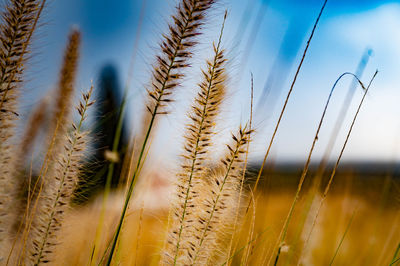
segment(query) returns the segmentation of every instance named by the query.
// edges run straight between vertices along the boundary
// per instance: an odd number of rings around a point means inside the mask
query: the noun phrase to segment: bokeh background
[[[278,161],[303,161],[311,144],[323,107],[331,87],[338,76],[345,71],[356,72],[363,57],[362,81],[368,82],[376,69],[380,70],[360,115],[343,159],[347,161],[367,161],[392,162],[399,159],[400,107],[400,72],[400,5],[397,1],[371,0],[359,1],[337,0],[328,2],[300,74],[272,150],[272,157]],[[211,42],[217,39],[225,8],[229,11],[223,43],[229,54],[231,91],[222,120],[221,133],[228,132],[247,120],[250,106],[250,73],[254,74],[254,125],[257,132],[251,154],[254,160],[261,159],[271,134],[313,24],[323,1],[315,0],[300,1],[292,0],[226,0],[219,1],[217,10],[212,11],[210,22],[206,26],[205,35],[196,51],[200,57],[196,57],[183,85],[176,93],[178,100],[173,105],[170,115],[161,122],[162,135],[153,141],[155,148],[153,156],[164,162],[166,158],[176,158],[181,146],[183,129],[194,90],[193,81],[198,81],[200,70],[211,50]],[[27,115],[40,98],[50,93],[56,84],[67,34],[72,26],[78,26],[83,33],[83,47],[77,86],[81,89],[89,88],[91,79],[96,86],[102,68],[107,65],[114,66],[122,90],[130,75],[127,120],[129,127],[139,129],[143,103],[144,89],[148,84],[151,68],[159,39],[176,4],[174,0],[121,0],[117,1],[99,0],[50,0],[33,52],[34,56],[29,69],[28,88],[22,103],[22,115]],[[352,80],[349,76],[341,81],[335,93],[313,157],[318,159],[323,152]],[[334,158],[340,148],[358,102],[362,94],[361,88],[357,87],[348,115],[343,118],[343,126],[333,153]],[[128,75],[133,58],[133,74]]]
[[[400,110],[400,3],[396,1],[374,0],[329,0],[319,23],[285,113],[257,192],[255,232],[262,232],[267,224],[272,231],[264,238],[266,245],[253,253],[263,259],[267,245],[274,245],[293,200],[303,166],[315,134],[327,97],[334,82],[343,72],[352,72],[358,75],[367,84],[378,68],[379,72],[363,105],[327,200],[318,219],[307,257],[318,265],[327,265],[335,250],[352,225],[337,259],[339,265],[379,265],[390,260],[398,246],[400,213],[399,208]],[[249,120],[251,76],[254,80],[254,99],[253,126],[255,133],[250,152],[250,160],[246,182],[254,181],[314,22],[324,0],[219,0],[204,28],[204,33],[183,83],[176,91],[169,115],[161,118],[152,137],[150,153],[146,158],[147,167],[140,176],[130,208],[127,230],[122,256],[128,260],[138,259],[144,266],[150,260],[157,261],[167,218],[167,212],[179,161],[187,115],[206,60],[212,53],[212,42],[218,38],[225,10],[228,14],[222,43],[228,54],[229,92],[218,122],[216,145],[222,150],[232,131]],[[86,91],[93,82],[97,94],[105,87],[115,89],[115,102],[103,109],[103,114],[109,111],[116,113],[124,90],[128,93],[123,139],[124,146],[136,131],[140,137],[146,92],[158,44],[178,0],[54,0],[49,2],[32,50],[32,59],[27,67],[28,76],[21,103],[21,117],[27,118],[44,97],[53,99],[68,33],[72,27],[80,27],[83,38],[77,84],[78,90]],[[331,163],[336,160],[363,92],[349,75],[340,81],[332,99],[312,159],[312,164],[301,194],[287,238],[290,248],[280,261],[292,266],[302,251],[301,244],[314,217],[315,209],[333,167],[327,167],[324,176],[315,174],[316,166],[327,148],[332,131],[339,122],[342,126],[330,156]],[[67,237],[60,249],[58,260],[74,265],[87,264],[96,230],[94,223],[100,211],[102,190],[98,190],[91,202],[73,210],[73,217],[65,228]],[[91,160],[99,163],[104,171],[102,177],[92,180],[104,185],[109,161],[104,160],[105,151],[111,147],[100,141],[100,136],[113,140],[115,116],[102,130],[94,132],[96,142],[93,146],[97,153]],[[119,217],[124,195],[121,190],[115,189],[107,201],[105,235],[113,230],[113,224]],[[103,118],[96,112],[88,123],[95,126]],[[102,94],[97,97],[99,106],[108,101]],[[212,156],[220,158],[218,150],[213,149]],[[348,108],[347,115],[342,114],[342,105]],[[132,257],[133,246],[137,249]],[[119,177],[119,168],[114,174]]]

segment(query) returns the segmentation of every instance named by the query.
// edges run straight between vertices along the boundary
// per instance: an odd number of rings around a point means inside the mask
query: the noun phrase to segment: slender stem
[[[314,137],[313,142],[308,155],[306,163],[302,172],[296,193],[283,227],[278,242],[279,247],[275,259],[274,265],[277,265],[281,249],[282,244],[286,237],[289,224],[293,214],[294,209],[299,198],[300,193],[302,189],[309,167],[311,161],[311,157],[317,141],[318,139],[319,133],[323,123],[326,113],[328,107],[333,93],[338,83],[344,76],[349,75],[353,76],[359,83],[363,88],[364,86],[357,76],[349,72],[344,72],[346,73],[341,74],[332,87],[325,105],[318,127]]]
[[[118,116],[118,120],[112,148],[113,153],[118,152],[118,149],[121,137],[125,113],[128,91],[131,80],[133,74],[137,48],[140,37],[142,27],[141,27],[143,19],[146,4],[146,0],[142,0],[142,3],[137,31],[135,38],[133,49],[133,53],[130,62],[130,68],[128,73],[128,77],[126,81],[124,92]],[[96,246],[99,244],[100,234],[102,230],[103,226],[103,222],[105,213],[105,206],[107,202],[110,193],[112,177],[114,176],[115,162],[111,161],[108,166],[107,174],[102,206],[102,210],[100,215],[99,224],[97,228],[96,237],[93,249],[93,255],[91,259],[91,265],[94,265],[93,259],[95,259],[97,255],[97,250]]]
[[[370,81],[367,87],[364,92],[363,96],[359,104],[356,112],[354,116],[346,137],[345,141],[343,145],[332,172],[328,182],[326,186],[319,205],[317,209],[315,217],[314,217],[312,225],[306,241],[304,245],[303,252],[304,255],[304,251],[311,237],[313,229],[316,223],[320,211],[326,197],[328,193],[334,177],[346,147],[354,126],[357,118],[367,94],[373,81],[378,73],[378,71],[376,71]],[[299,264],[301,260],[301,258],[300,257]]]
[[[249,245],[254,242],[266,232],[266,231],[270,228],[268,227],[259,233],[245,245],[240,248],[233,253],[225,262],[220,265],[223,266],[224,266],[228,264],[229,262],[230,261],[244,249]]]
[[[400,260],[400,258],[397,258],[399,253],[400,253],[400,241],[396,249],[392,259],[389,265],[389,266],[393,265]]]
[[[313,37],[319,21],[321,17],[327,3],[327,0],[325,0],[313,27],[312,31],[308,40],[304,51],[300,62],[297,69],[293,80],[280,114],[275,128],[269,144],[265,155],[260,169],[255,183],[254,189],[254,193],[256,193],[257,187],[267,159],[269,155],[270,151],[281,121],[287,105],[289,99],[293,90],[295,84],[297,80],[297,78],[302,66],[308,50],[310,44]]]
[[[250,141],[247,145],[246,151],[245,162],[243,169],[240,187],[239,198],[238,207],[237,205],[236,211],[234,225],[229,247],[228,248],[228,259],[230,256],[231,250],[233,245],[234,237],[235,233],[236,233],[239,214],[243,190],[245,176],[248,162],[248,155],[249,153]],[[250,107],[250,114],[249,127],[250,131],[252,130],[253,110],[254,90],[254,86],[253,73],[251,73],[251,86]],[[235,245],[234,250],[236,249],[238,242]]]
[[[154,124],[155,118],[163,96],[165,88],[174,64],[176,59],[182,42],[182,38],[179,38],[178,44],[177,44],[173,55],[170,63],[167,70],[166,77],[163,81],[158,97],[156,100],[156,104],[152,112],[152,116],[147,130],[143,144],[141,148],[135,170],[132,177],[127,193],[121,215],[112,244],[109,256],[108,255],[107,265],[111,265],[112,258],[115,250],[125,216],[131,197],[133,193],[133,189],[136,184],[138,171],[142,162],[142,158],[147,145],[148,140]],[[185,22],[184,28],[183,32],[186,32],[193,13],[195,7],[191,9],[188,18]]]
[[[347,233],[351,225],[356,212],[356,210],[354,210],[354,211],[345,230],[345,231],[339,243],[331,260],[329,264],[331,266],[333,264],[334,260],[336,257],[342,244]]]

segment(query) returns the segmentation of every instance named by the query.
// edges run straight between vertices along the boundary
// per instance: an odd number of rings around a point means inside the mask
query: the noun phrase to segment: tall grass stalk
[[[338,167],[348,142],[351,134],[359,113],[364,102],[366,96],[368,92],[373,81],[378,73],[378,71],[376,71],[370,81],[364,92],[363,96],[359,104],[349,129],[345,140],[339,155],[337,159],[334,167],[332,171],[328,182],[326,186],[323,194],[319,204],[311,226],[310,231],[304,244],[302,255],[304,254],[311,236],[320,212],[322,206],[329,191]],[[299,264],[301,262],[302,256],[301,256],[299,260]]]
[[[157,63],[154,67],[152,85],[152,90],[148,90],[149,102],[147,108],[151,116],[139,155],[134,173],[129,185],[122,211],[108,257],[107,265],[110,265],[122,227],[127,209],[136,183],[138,170],[143,162],[142,159],[157,115],[164,114],[168,112],[165,108],[173,99],[169,97],[172,93],[173,89],[177,87],[183,75],[177,71],[189,66],[186,61],[191,57],[190,48],[196,44],[194,37],[199,34],[199,29],[203,23],[206,11],[210,8],[215,0],[183,0],[177,8],[177,14],[173,16],[174,24],[169,26],[169,35],[164,35],[164,40],[161,45],[162,54],[157,57]]]
[[[327,0],[324,0],[324,2],[322,6],[315,22],[313,28],[309,37],[300,62],[298,66],[294,77],[287,95],[283,106],[277,122],[272,136],[270,141],[261,166],[253,189],[254,193],[256,193],[259,181],[261,177],[265,164],[270,152],[273,143],[279,127],[284,113],[295,84],[306,56],[308,50],[313,37],[320,19],[327,3]]]
[[[254,232],[255,228],[256,216],[256,209],[257,203],[255,198],[254,197],[254,193],[250,192],[251,197],[250,199],[252,203],[252,210],[253,208],[252,216],[250,222],[250,229],[248,233],[247,243],[248,241],[249,243],[251,239],[253,239]],[[247,246],[241,260],[241,265],[249,265],[249,260],[254,248],[253,244],[251,244]]]
[[[358,78],[357,76],[350,72],[346,72],[341,74],[334,84],[331,89],[328,97],[320,120],[317,129],[311,146],[308,155],[307,160],[303,169],[297,189],[295,195],[294,199],[284,223],[283,227],[279,236],[278,245],[279,245],[277,253],[275,259],[274,265],[276,265],[279,259],[281,248],[284,243],[287,233],[288,228],[296,205],[300,195],[309,167],[311,160],[312,154],[314,150],[316,143],[318,139],[319,133],[325,118],[326,112],[328,107],[333,93],[338,83],[344,76],[349,75],[353,76],[363,88],[365,88],[362,82]]]
[[[187,126],[186,140],[182,157],[183,161],[180,172],[177,177],[177,196],[173,207],[172,222],[169,235],[166,239],[166,247],[164,259],[164,263],[177,265],[181,250],[188,249],[190,236],[184,230],[192,225],[195,220],[195,213],[194,209],[196,206],[195,201],[198,196],[198,191],[194,190],[205,170],[205,161],[208,157],[208,153],[211,146],[211,137],[214,133],[215,119],[220,112],[220,108],[226,94],[226,61],[221,44],[226,17],[228,13],[225,13],[224,19],[217,44],[213,44],[214,52],[213,60],[207,61],[207,70],[203,71],[203,79],[199,86],[200,88],[197,96],[192,106],[191,122]],[[168,260],[173,259],[173,261]]]
[[[239,215],[242,197],[244,185],[244,182],[247,169],[248,157],[250,145],[250,140],[247,145],[244,165],[242,175],[239,193],[239,201],[236,210],[234,223],[233,230],[228,249],[226,250],[228,251],[227,258],[229,258],[233,247],[234,238],[236,233],[237,228],[239,219]],[[249,129],[252,130],[253,113],[254,93],[254,84],[253,73],[251,73],[251,85],[250,106],[250,112],[249,125]],[[234,250],[236,249],[238,242],[237,242],[234,248]]]
[[[19,264],[23,258],[25,251],[28,235],[37,209],[39,198],[44,186],[46,177],[50,175],[56,162],[54,161],[56,153],[56,150],[62,149],[62,144],[60,147],[60,133],[65,133],[66,127],[60,123],[68,121],[66,114],[70,112],[65,110],[71,107],[71,99],[63,99],[70,104],[70,105],[59,103],[55,111],[53,119],[56,119],[55,125],[50,129],[52,133],[51,140],[48,146],[39,174],[34,185],[33,186],[31,195],[28,201],[34,206],[28,206],[30,212],[26,219],[26,223],[23,235],[23,243],[19,257]],[[80,32],[76,29],[73,29],[68,38],[68,42],[64,54],[63,63],[60,74],[59,88],[59,95],[66,95],[72,97],[73,93],[68,91],[74,90],[74,84],[76,75],[79,56],[79,51],[81,36]],[[33,201],[35,195],[36,199]]]
[[[132,52],[132,56],[130,60],[130,65],[121,104],[118,114],[118,120],[115,132],[112,148],[112,153],[118,153],[118,149],[120,142],[122,131],[125,114],[126,104],[127,100],[128,92],[134,72],[134,63],[135,65],[139,41],[141,36],[142,26],[143,19],[147,0],[142,0],[139,18]],[[98,231],[96,234],[95,247],[99,245],[99,240],[102,229],[102,225],[104,221],[105,207],[107,200],[108,202],[109,193],[111,188],[111,184],[112,178],[114,174],[115,162],[111,161],[108,166],[105,189],[104,190],[102,210],[99,221]],[[93,257],[96,258],[97,253],[97,249],[95,248],[94,255]]]
[[[64,145],[64,150],[57,155],[57,164],[54,177],[50,180],[46,180],[46,186],[39,200],[40,209],[34,221],[30,234],[30,244],[28,252],[30,257],[29,262],[33,265],[38,265],[52,262],[54,249],[59,243],[57,237],[57,233],[60,229],[62,225],[65,211],[66,211],[78,180],[78,175],[82,166],[82,161],[88,142],[88,133],[82,130],[83,123],[87,116],[87,110],[94,102],[90,100],[93,89],[92,86],[88,93],[82,94],[82,100],[77,108],[80,118],[80,122],[76,125],[72,122],[73,132],[65,135],[66,141]]]
[[[341,107],[338,115],[336,120],[328,142],[321,160],[318,166],[313,183],[313,190],[315,191],[319,188],[320,184],[328,163],[331,153],[336,142],[344,121],[343,117],[346,117],[348,110],[353,99],[355,93],[358,86],[358,82],[354,79],[349,88],[347,92],[343,103]],[[362,77],[362,75],[368,62],[372,52],[370,49],[366,49],[360,61],[356,70],[355,74],[360,80]]]
[[[14,206],[12,206],[15,189],[15,185],[12,174],[15,170],[12,164],[16,158],[13,152],[14,145],[11,143],[18,115],[17,108],[20,84],[22,83],[22,75],[24,71],[23,65],[26,61],[31,39],[44,6],[44,1],[32,0],[21,1],[17,0],[9,0],[6,5],[6,11],[2,16],[2,26],[0,30],[0,114],[0,221],[0,258],[6,254],[4,248],[9,237],[11,227],[14,221],[13,212]]]

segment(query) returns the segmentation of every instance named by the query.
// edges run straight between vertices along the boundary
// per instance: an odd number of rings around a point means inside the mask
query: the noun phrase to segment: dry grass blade
[[[256,216],[256,207],[257,205],[255,197],[254,199],[254,195],[251,191],[250,196],[251,194],[251,205],[252,211],[253,209],[252,216],[250,222],[250,229],[248,233],[247,243],[248,242],[249,243],[253,237],[255,228]],[[242,265],[249,265],[249,263],[250,257],[253,252],[254,245],[252,244],[251,244],[247,246],[242,257],[241,264]]]
[[[344,76],[349,75],[353,76],[363,88],[365,88],[362,82],[358,78],[358,77],[351,73],[347,72],[341,74],[334,84],[331,89],[327,100],[320,120],[309,152],[308,155],[307,160],[303,169],[294,199],[289,211],[288,215],[285,221],[281,232],[279,238],[279,245],[274,264],[275,266],[277,263],[280,255],[282,244],[283,246],[285,240],[288,228],[290,222],[293,214],[294,209],[299,198],[309,167],[311,160],[312,154],[314,150],[316,143],[318,139],[319,133],[325,118],[326,112],[328,107],[333,93],[338,83]]]
[[[316,214],[314,218],[307,238],[304,244],[303,250],[302,254],[304,254],[312,234],[313,228],[314,228],[319,215],[320,211],[325,199],[326,198],[329,191],[335,175],[343,154],[348,142],[353,129],[355,123],[362,106],[366,96],[368,92],[373,81],[378,73],[378,71],[376,71],[370,81],[367,87],[364,92],[363,96],[359,104],[356,112],[354,116],[346,137],[346,138],[341,150],[334,167],[321,199],[317,209]],[[300,256],[299,263],[301,263],[301,258]]]
[[[389,265],[393,265],[400,260],[400,257],[398,257],[400,252],[400,243],[399,243],[395,251],[392,259]]]
[[[243,169],[240,187],[239,196],[239,200],[238,205],[236,209],[235,218],[234,222],[232,235],[231,237],[229,246],[227,250],[228,251],[227,256],[227,258],[229,258],[232,250],[234,239],[236,232],[239,220],[239,215],[242,197],[244,186],[245,177],[247,168],[249,151],[250,146],[250,142],[248,142],[246,152],[245,161]],[[254,84],[253,73],[251,73],[251,86],[250,107],[249,129],[252,130],[253,113],[254,93]],[[237,242],[233,250],[236,250],[237,245],[238,243]]]
[[[268,157],[274,140],[281,121],[287,105],[295,84],[297,80],[298,75],[300,71],[308,50],[310,44],[313,37],[319,21],[321,17],[327,3],[327,0],[325,0],[322,6],[318,16],[315,22],[311,33],[308,40],[300,62],[297,69],[293,80],[291,86],[289,90],[280,114],[268,147],[261,166],[255,183],[254,189],[254,193],[256,193],[257,187],[267,159]]]

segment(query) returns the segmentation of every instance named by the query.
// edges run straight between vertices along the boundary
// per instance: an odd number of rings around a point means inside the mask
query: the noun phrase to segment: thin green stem
[[[355,210],[352,215],[347,226],[343,235],[339,243],[331,260],[329,264],[331,266],[333,263],[337,255],[342,244],[347,233],[348,232],[351,225],[356,212],[356,210]]]
[[[124,92],[118,116],[118,120],[116,129],[113,141],[112,152],[117,153],[120,142],[122,131],[125,114],[126,104],[127,100],[128,90],[133,73],[136,54],[138,43],[140,37],[142,26],[141,28],[142,23],[146,4],[146,0],[143,0],[142,3],[138,25],[133,48],[133,52],[130,64],[130,68],[128,73],[128,77],[126,81]],[[105,186],[102,206],[102,210],[100,215],[99,224],[97,228],[96,237],[95,243],[93,249],[93,255],[91,259],[91,265],[94,265],[93,259],[95,259],[97,255],[97,251],[96,247],[99,243],[100,234],[102,230],[103,226],[103,222],[105,214],[105,207],[108,200],[111,188],[111,184],[114,173],[115,163],[116,162],[112,161],[108,163],[106,182]]]
[[[396,249],[392,259],[389,265],[389,266],[393,265],[400,260],[400,256],[398,259],[398,256],[400,252],[400,241]]]

